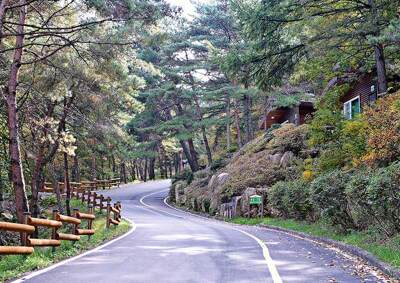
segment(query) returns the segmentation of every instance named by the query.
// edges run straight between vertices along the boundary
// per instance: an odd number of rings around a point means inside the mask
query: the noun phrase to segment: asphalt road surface
[[[135,230],[126,236],[88,254],[37,273],[32,273],[18,282],[54,282],[58,283],[77,282],[115,282],[233,282],[237,283],[274,282],[303,282],[307,283],[328,282],[386,282],[374,276],[374,272],[357,261],[341,254],[337,250],[279,232],[257,227],[237,226],[203,218],[173,209],[163,202],[168,193],[169,181],[158,181],[143,184],[127,185],[106,193],[116,200],[122,201],[124,217],[134,222]]]

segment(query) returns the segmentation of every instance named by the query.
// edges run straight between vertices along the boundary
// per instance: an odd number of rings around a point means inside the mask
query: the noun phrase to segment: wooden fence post
[[[107,211],[106,224],[106,228],[110,228],[110,220],[111,214],[110,216],[111,212],[111,199],[109,196],[107,199]]]
[[[27,246],[27,242],[28,234],[26,233],[21,233],[21,242],[22,246]],[[23,224],[27,225],[29,216],[32,214],[28,212],[25,212],[24,215],[24,219]]]
[[[88,193],[88,197],[87,201],[88,207],[90,205],[91,201],[91,191],[89,188]]]
[[[79,224],[74,224],[74,234],[76,235],[79,233],[77,233],[79,228]],[[77,208],[75,208],[73,209],[74,213],[74,217],[77,218],[78,218],[79,209]]]
[[[52,234],[51,239],[56,240],[57,232],[57,228],[53,227],[52,230]],[[59,211],[56,209],[53,210],[53,216],[52,214],[53,218],[52,219],[56,221],[57,221],[57,215]],[[53,254],[56,250],[54,245],[52,248],[52,249]]]

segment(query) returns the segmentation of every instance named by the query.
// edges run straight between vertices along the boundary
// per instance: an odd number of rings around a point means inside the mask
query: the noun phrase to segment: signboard
[[[262,204],[262,197],[259,195],[254,195],[250,196],[250,203],[251,205],[255,204],[253,205],[258,205]]]

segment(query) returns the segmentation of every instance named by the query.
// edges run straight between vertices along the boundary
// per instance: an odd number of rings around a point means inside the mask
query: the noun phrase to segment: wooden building
[[[263,117],[260,124],[260,129],[266,130],[272,127],[272,125],[277,124],[288,123],[292,123],[296,125],[301,125],[305,123],[308,117],[311,118],[313,113],[315,112],[314,103],[310,101],[300,101],[298,105],[290,107],[279,107],[270,111],[266,112]]]
[[[342,96],[340,100],[343,104],[343,113],[347,119],[352,119],[355,115],[359,113],[368,105],[369,105],[376,100],[378,96],[377,91],[377,84],[374,74],[370,73],[361,76],[358,80],[352,83],[349,90]]]

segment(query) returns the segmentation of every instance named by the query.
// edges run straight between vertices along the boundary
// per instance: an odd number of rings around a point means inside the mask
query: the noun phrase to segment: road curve
[[[244,282],[270,282],[274,283],[285,282],[323,283],[328,282],[386,282],[375,277],[369,269],[361,268],[359,263],[342,255],[333,249],[322,247],[312,242],[262,228],[232,225],[199,217],[173,209],[164,203],[170,185],[169,181],[159,181],[125,186],[107,193],[115,200],[120,200],[123,205],[123,217],[135,222],[136,230],[128,235],[104,247],[73,260],[38,273],[33,273],[17,282],[55,282],[59,283],[76,282],[153,282]]]

